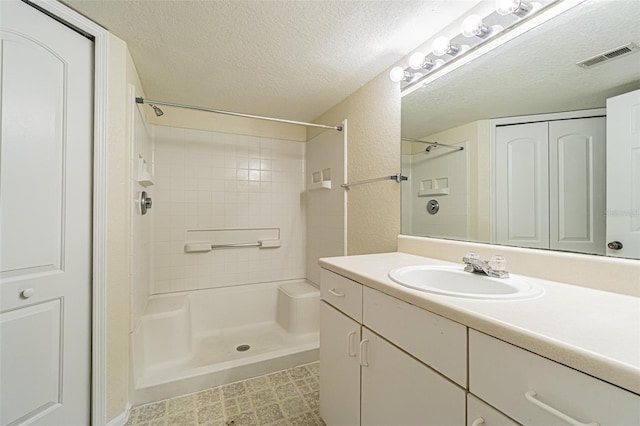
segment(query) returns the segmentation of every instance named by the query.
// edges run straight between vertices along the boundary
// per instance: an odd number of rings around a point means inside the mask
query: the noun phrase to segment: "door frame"
[[[108,126],[108,102],[109,32],[95,23],[71,9],[56,0],[28,0],[35,6],[56,19],[93,37],[94,41],[94,78],[93,95],[94,99],[93,154],[92,233],[92,296],[91,313],[92,317],[91,342],[91,425],[102,426],[106,424],[107,345],[106,341],[107,331],[106,288],[107,266],[107,148]]]
[[[606,116],[606,108],[598,108],[594,109],[590,109],[562,112],[508,117],[489,120],[490,144],[490,210],[490,228],[491,243],[495,244],[497,240],[497,230],[495,225],[496,219],[497,200],[495,195],[497,190],[497,184],[495,171],[496,163],[496,151],[495,147],[496,141],[496,128],[500,126],[532,123],[539,122],[572,119]]]

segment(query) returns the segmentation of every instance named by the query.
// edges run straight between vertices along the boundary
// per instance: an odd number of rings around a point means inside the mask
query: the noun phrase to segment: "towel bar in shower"
[[[399,183],[402,181],[406,181],[408,178],[400,173],[395,174],[397,175],[386,176],[359,181],[349,182],[342,184],[341,183],[341,187],[349,191],[350,187],[365,184],[381,181],[388,180],[393,180]]]
[[[228,248],[256,247],[261,248],[275,248],[280,247],[282,241],[278,240],[262,240],[255,243],[241,243],[219,244],[213,244],[210,242],[193,242],[185,244],[185,252],[189,253],[194,252],[208,252],[215,249]]]

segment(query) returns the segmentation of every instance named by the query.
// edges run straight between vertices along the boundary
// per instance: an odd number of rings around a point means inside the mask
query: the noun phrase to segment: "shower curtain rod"
[[[452,146],[444,144],[437,142],[422,141],[422,140],[410,138],[402,138],[401,136],[401,140],[405,141],[422,143],[427,144],[433,146],[435,146],[447,148],[458,151],[463,150],[464,150],[464,147],[460,146]]]
[[[187,109],[214,113],[235,116],[260,120],[271,121],[303,126],[337,130],[338,132],[343,130],[342,126],[332,126],[320,124],[289,120],[271,117],[261,116],[228,111],[206,108],[202,107],[178,104],[160,101],[151,100],[140,97],[136,97],[136,103],[142,104],[157,105]]]

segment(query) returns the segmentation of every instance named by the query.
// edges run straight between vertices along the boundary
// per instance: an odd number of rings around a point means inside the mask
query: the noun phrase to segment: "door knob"
[[[621,242],[617,241],[612,241],[607,244],[608,248],[612,250],[619,250],[623,248],[623,244]]]

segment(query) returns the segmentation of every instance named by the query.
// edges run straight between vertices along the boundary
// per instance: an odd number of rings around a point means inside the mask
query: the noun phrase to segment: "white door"
[[[21,1],[4,0],[0,3],[1,49],[1,92],[2,124],[1,128],[0,211],[1,240],[0,245],[0,358],[0,425],[90,425],[91,236],[92,84],[93,42]]]
[[[555,121],[549,122],[549,195],[550,249],[605,255],[606,235],[606,120],[604,116],[587,118]]]
[[[442,376],[366,328],[363,328],[362,336],[365,343],[363,347],[362,388],[362,425],[372,426],[377,425],[383,426],[396,425],[408,426],[413,425],[463,425],[465,421],[465,390],[455,385]]]
[[[640,90],[607,99],[607,240],[608,246],[606,255],[630,258],[640,258]]]
[[[495,155],[496,161],[495,173],[496,207],[496,243],[524,247],[549,248],[549,224],[548,175],[548,124],[544,122],[536,123],[501,126],[496,129]]]
[[[336,426],[351,426],[360,424],[360,366],[359,361],[360,325],[323,301],[321,302],[320,317],[321,321],[320,348],[320,415],[327,425]]]

